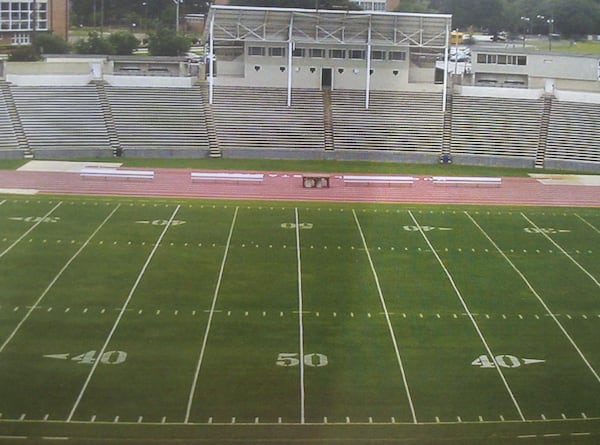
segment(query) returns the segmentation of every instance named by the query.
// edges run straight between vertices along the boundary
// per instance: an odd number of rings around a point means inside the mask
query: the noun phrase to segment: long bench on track
[[[154,179],[155,172],[147,170],[128,170],[108,168],[99,168],[85,167],[80,172],[80,176],[83,178],[101,178],[106,179],[110,178],[133,179]]]
[[[436,176],[432,177],[433,184],[438,185],[462,185],[485,186],[500,186],[502,179],[499,177],[456,177]]]
[[[191,181],[226,181],[239,183],[240,182],[257,182],[262,183],[264,179],[264,174],[260,173],[235,173],[213,172],[191,172]]]
[[[358,175],[343,175],[344,184],[363,184],[368,186],[372,184],[375,185],[385,184],[386,185],[412,185],[418,178],[407,176],[387,176],[365,175],[366,176]]]

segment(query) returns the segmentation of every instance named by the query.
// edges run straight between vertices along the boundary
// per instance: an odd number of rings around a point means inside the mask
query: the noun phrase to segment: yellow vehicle
[[[459,44],[463,44],[464,42],[464,33],[462,32],[456,31],[452,31],[450,35],[450,44],[456,45]]]

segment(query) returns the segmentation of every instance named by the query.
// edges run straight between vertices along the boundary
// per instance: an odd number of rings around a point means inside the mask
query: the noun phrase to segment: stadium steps
[[[512,158],[527,159],[533,165],[536,157],[540,128],[540,121],[543,111],[543,101],[538,99],[515,99],[490,97],[454,95],[453,102],[452,131],[452,152],[454,156],[460,155],[494,156]]]
[[[202,96],[198,88],[131,87],[105,86],[105,90],[114,119],[116,131],[124,153],[133,156],[186,156],[193,157],[204,156],[209,150],[209,145]]]
[[[233,150],[323,150],[324,136],[322,94],[320,90],[292,90],[292,106],[287,106],[287,88],[217,86],[214,90],[212,110],[218,138],[222,151]]]
[[[108,138],[113,151],[113,156],[120,157],[122,154],[122,150],[116,128],[112,112],[105,89],[105,81],[95,81],[93,83],[96,87],[105,124],[108,134]]]
[[[384,150],[398,152],[434,154],[439,157],[442,141],[443,116],[440,93],[377,91],[371,92],[369,109],[364,109],[365,92],[356,90],[333,90],[332,95],[332,113],[336,149],[363,150]]]
[[[335,148],[333,128],[332,107],[331,98],[331,88],[323,88],[323,110],[324,132],[324,142],[325,150],[334,150]]]
[[[550,116],[552,108],[552,95],[544,95],[544,105],[542,114],[541,118],[539,138],[538,143],[536,156],[535,161],[535,168],[544,168],[545,153],[546,153],[548,137]]]
[[[446,105],[446,109],[444,113],[443,123],[442,142],[442,156],[451,156],[452,134],[452,126],[453,104],[453,94],[451,90],[447,96]]]
[[[36,156],[52,158],[61,157],[90,156],[113,156],[96,88],[92,85],[81,86],[12,86],[11,90],[15,105],[19,113],[20,120],[31,151]]]
[[[222,154],[215,126],[215,122],[213,116],[213,112],[211,104],[209,104],[208,93],[208,86],[200,86],[200,93],[202,97],[202,101],[209,145],[209,157],[214,158],[218,158],[222,157]]]
[[[0,103],[0,115],[4,115],[5,119],[0,119],[0,132],[3,136],[0,142],[0,150],[13,151],[15,148],[22,153],[24,158],[29,159],[33,158],[33,153],[30,148],[29,143],[23,128],[17,107],[12,94],[10,84],[0,80],[0,95],[2,100]]]
[[[546,165],[550,161],[559,161],[567,164],[575,161],[588,163],[600,163],[600,127],[598,123],[600,119],[600,108],[598,104],[553,100],[552,108],[549,121],[548,140],[545,158]]]

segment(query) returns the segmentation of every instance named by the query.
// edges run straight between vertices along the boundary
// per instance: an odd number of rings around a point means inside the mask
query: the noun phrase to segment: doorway
[[[322,68],[321,75],[321,88],[324,89],[331,89],[332,85],[332,68]]]

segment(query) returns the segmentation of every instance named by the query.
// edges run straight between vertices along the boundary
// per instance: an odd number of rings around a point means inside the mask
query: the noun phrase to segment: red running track
[[[600,187],[581,185],[545,185],[532,178],[503,178],[501,187],[457,185],[435,185],[423,175],[412,185],[344,185],[340,174],[331,174],[331,188],[315,189],[306,189],[302,187],[301,173],[266,172],[263,184],[199,181],[192,182],[190,178],[191,169],[155,169],[155,179],[91,178],[81,178],[78,173],[64,172],[0,171],[0,189],[32,189],[44,194],[104,195],[188,198],[211,198],[310,201],[411,203],[521,205],[548,206],[600,207]]]

